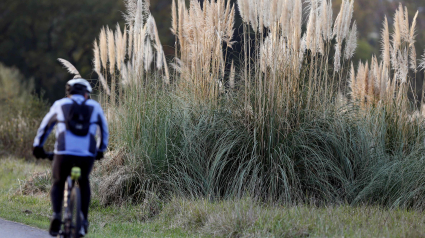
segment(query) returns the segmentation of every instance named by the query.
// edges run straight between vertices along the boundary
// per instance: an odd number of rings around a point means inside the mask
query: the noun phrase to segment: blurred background
[[[73,63],[85,78],[98,78],[92,71],[92,50],[93,42],[98,35],[102,26],[108,25],[114,29],[117,22],[124,28],[124,21],[122,15],[125,10],[124,0],[92,0],[76,1],[54,0],[0,0],[0,64],[13,70],[24,82],[33,80],[35,93],[45,92],[43,97],[51,102],[64,96],[64,83],[72,77],[61,66],[56,59],[63,58]],[[423,0],[355,0],[354,18],[358,25],[358,47],[354,58],[354,62],[370,60],[372,54],[379,55],[380,47],[380,33],[384,16],[387,15],[391,27],[394,12],[400,2],[409,9],[409,18],[412,19],[416,11],[419,11],[417,30],[417,42],[416,46],[418,58],[423,54],[425,45],[425,5]],[[174,51],[174,38],[170,31],[171,19],[171,0],[151,0],[150,9],[157,22],[159,33],[167,57],[172,58]],[[342,0],[333,0],[335,18]],[[235,29],[240,28],[241,24],[240,20],[235,23]],[[421,82],[423,77],[417,77]]]

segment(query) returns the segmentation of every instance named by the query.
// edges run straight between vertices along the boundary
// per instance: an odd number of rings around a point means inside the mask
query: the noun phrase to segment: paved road
[[[0,219],[0,237],[3,238],[46,238],[50,237],[47,231],[41,230],[40,229],[24,225],[19,223],[7,221],[2,219]]]

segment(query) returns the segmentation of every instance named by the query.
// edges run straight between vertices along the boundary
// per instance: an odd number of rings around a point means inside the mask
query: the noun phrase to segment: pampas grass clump
[[[99,187],[104,190],[111,186],[115,191],[104,198],[105,203],[150,199],[153,193],[161,199],[177,196],[213,200],[249,196],[265,201],[293,203],[301,202],[319,204],[348,202],[355,204],[367,202],[390,206],[405,206],[423,208],[425,185],[418,175],[421,169],[425,169],[420,152],[425,149],[421,107],[408,96],[412,72],[425,69],[425,59],[416,63],[415,40],[416,15],[410,23],[407,10],[401,6],[395,13],[393,33],[386,18],[383,23],[381,58],[375,56],[368,62],[360,62],[357,67],[351,61],[357,46],[357,26],[353,18],[354,0],[343,0],[340,10],[334,20],[331,0],[308,0],[305,9],[301,0],[238,0],[234,6],[227,0],[206,0],[202,7],[198,1],[173,0],[170,20],[172,24],[171,32],[176,38],[174,59],[167,59],[163,51],[155,21],[149,11],[149,3],[143,0],[126,0],[125,30],[117,26],[115,33],[107,27],[100,30],[99,43],[94,44],[94,68],[102,80],[101,99],[106,108],[111,131],[111,150],[121,154],[110,158],[109,164],[117,164],[103,173]],[[242,42],[233,42],[236,12],[240,13],[243,23]],[[229,53],[236,43],[241,44],[242,52],[236,55]],[[387,181],[398,186],[392,188]],[[108,58],[114,52],[114,60]],[[170,73],[168,63],[173,67]]]

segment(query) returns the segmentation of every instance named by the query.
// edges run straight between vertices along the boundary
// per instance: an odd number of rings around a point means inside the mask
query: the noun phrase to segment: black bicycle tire
[[[81,211],[81,194],[80,190],[78,186],[74,186],[71,192],[70,200],[71,208],[71,220],[73,228],[72,230],[71,228],[71,238],[79,238],[80,236],[80,231],[82,226]],[[75,219],[75,224],[73,224],[74,222],[74,217]],[[74,209],[74,206],[76,206],[76,209]]]

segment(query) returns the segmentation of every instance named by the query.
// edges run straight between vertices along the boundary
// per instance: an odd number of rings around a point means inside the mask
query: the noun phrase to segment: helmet
[[[84,79],[79,77],[77,77],[73,79],[68,81],[66,85],[66,91],[67,95],[74,94],[83,94],[87,92],[90,93],[92,92],[92,88],[87,80]]]

